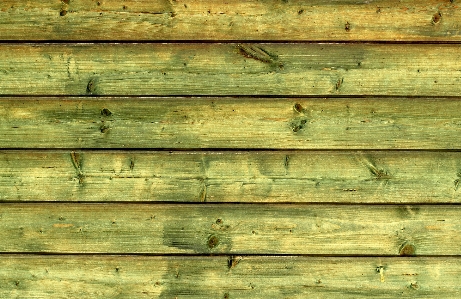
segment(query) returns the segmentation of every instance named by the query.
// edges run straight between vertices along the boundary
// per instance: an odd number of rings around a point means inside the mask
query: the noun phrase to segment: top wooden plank
[[[227,40],[316,41],[324,40],[339,41],[461,41],[461,11],[459,7],[459,0],[443,1],[430,0],[420,1],[405,0],[396,2],[391,0],[368,1],[350,0],[320,1],[316,0],[260,0],[242,1],[198,0],[194,1],[180,0],[162,0],[150,1],[128,0],[63,0],[59,1],[37,0],[29,1],[3,0],[0,4],[0,40],[81,40],[133,40],[148,41],[171,40]]]

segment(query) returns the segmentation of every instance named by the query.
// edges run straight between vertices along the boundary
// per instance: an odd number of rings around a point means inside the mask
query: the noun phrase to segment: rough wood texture
[[[179,253],[287,254],[354,255],[459,255],[461,251],[461,207],[457,206],[349,205],[263,205],[209,204],[183,205],[165,204],[159,205],[131,204],[9,204],[3,203],[0,216],[0,252],[61,253],[149,253],[162,254]]]
[[[461,114],[461,100],[450,98],[403,98],[319,99],[186,98],[5,98],[0,100],[0,145],[3,149],[20,148],[186,148],[286,149],[461,149]]]
[[[351,0],[329,1],[283,1],[279,0],[261,1],[231,1],[209,0],[190,1],[174,0],[150,1],[119,0],[111,1],[77,0],[48,1],[44,0],[25,1],[3,0],[0,4],[0,40],[116,40],[248,40],[313,41],[318,40],[345,41],[461,41],[461,33],[459,1],[437,1],[433,0],[415,1],[407,0],[395,2],[390,0],[368,1]]]
[[[8,255],[0,257],[0,297],[5,298],[164,298],[303,298],[310,297],[325,298],[459,298],[461,291],[459,283],[461,276],[461,261],[457,258],[340,258],[243,256],[223,257],[169,257],[95,256],[40,256]]]
[[[447,152],[368,152],[293,151],[273,152],[267,151],[235,152],[112,152],[70,151],[8,151],[0,153],[0,201],[156,201],[189,202],[302,202],[349,203],[460,203],[461,153]]]
[[[0,44],[0,95],[259,95],[339,95],[458,96],[461,74],[461,53],[459,45],[402,44],[398,45],[378,44],[190,44]]]

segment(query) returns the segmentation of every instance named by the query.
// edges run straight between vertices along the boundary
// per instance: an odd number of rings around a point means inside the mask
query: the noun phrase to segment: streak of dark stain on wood
[[[239,51],[240,54],[245,57],[250,58],[279,67],[279,68],[283,68],[283,64],[279,59],[278,55],[271,53],[262,47],[260,46],[249,44],[238,44],[237,47]]]

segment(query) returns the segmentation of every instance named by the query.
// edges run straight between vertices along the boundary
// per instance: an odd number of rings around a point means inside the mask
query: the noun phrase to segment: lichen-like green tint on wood
[[[92,298],[222,298],[304,298],[308,297],[323,298],[440,298],[459,298],[461,291],[459,280],[461,276],[461,263],[459,258],[391,258],[285,257],[271,256],[195,257],[90,256],[66,256],[5,255],[0,257],[0,297],[5,298]]]
[[[55,204],[13,204],[3,203],[0,212],[0,253],[115,253],[190,254],[308,254],[333,255],[461,255],[461,207],[456,205],[295,205],[254,204],[250,205],[222,204],[189,204],[185,205],[167,204]]]
[[[125,201],[217,202],[236,202],[249,203],[254,202],[395,203],[461,203],[461,154],[453,152],[412,152],[304,151],[198,152],[150,152],[70,151],[0,151],[0,201],[75,201],[102,202]]]
[[[461,53],[459,45],[451,44],[312,44],[216,44],[212,43],[162,44],[0,44],[0,95],[7,95],[259,95],[337,95],[458,96],[461,77]]]
[[[351,0],[333,1],[283,1],[279,0],[261,1],[225,1],[215,0],[183,1],[171,0],[149,1],[120,0],[106,1],[81,0],[51,1],[41,0],[27,1],[3,0],[0,4],[0,40],[84,40],[138,40],[143,41],[158,40],[262,40],[295,41],[336,40],[349,41],[461,41],[461,27],[459,21],[461,14],[458,1],[414,1],[408,0],[396,2],[390,0],[368,1]]]
[[[458,137],[461,133],[461,100],[450,98],[379,98],[315,99],[194,98],[2,98],[0,102],[0,145],[2,149],[23,148],[173,148],[190,149],[204,148],[265,149],[461,149],[461,141]]]

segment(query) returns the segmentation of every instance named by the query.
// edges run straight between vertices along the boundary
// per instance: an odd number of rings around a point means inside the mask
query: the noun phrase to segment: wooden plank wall
[[[461,298],[461,97],[461,2],[457,0],[390,1],[318,0],[191,0],[30,0],[2,0],[0,6],[0,298],[455,298]]]

